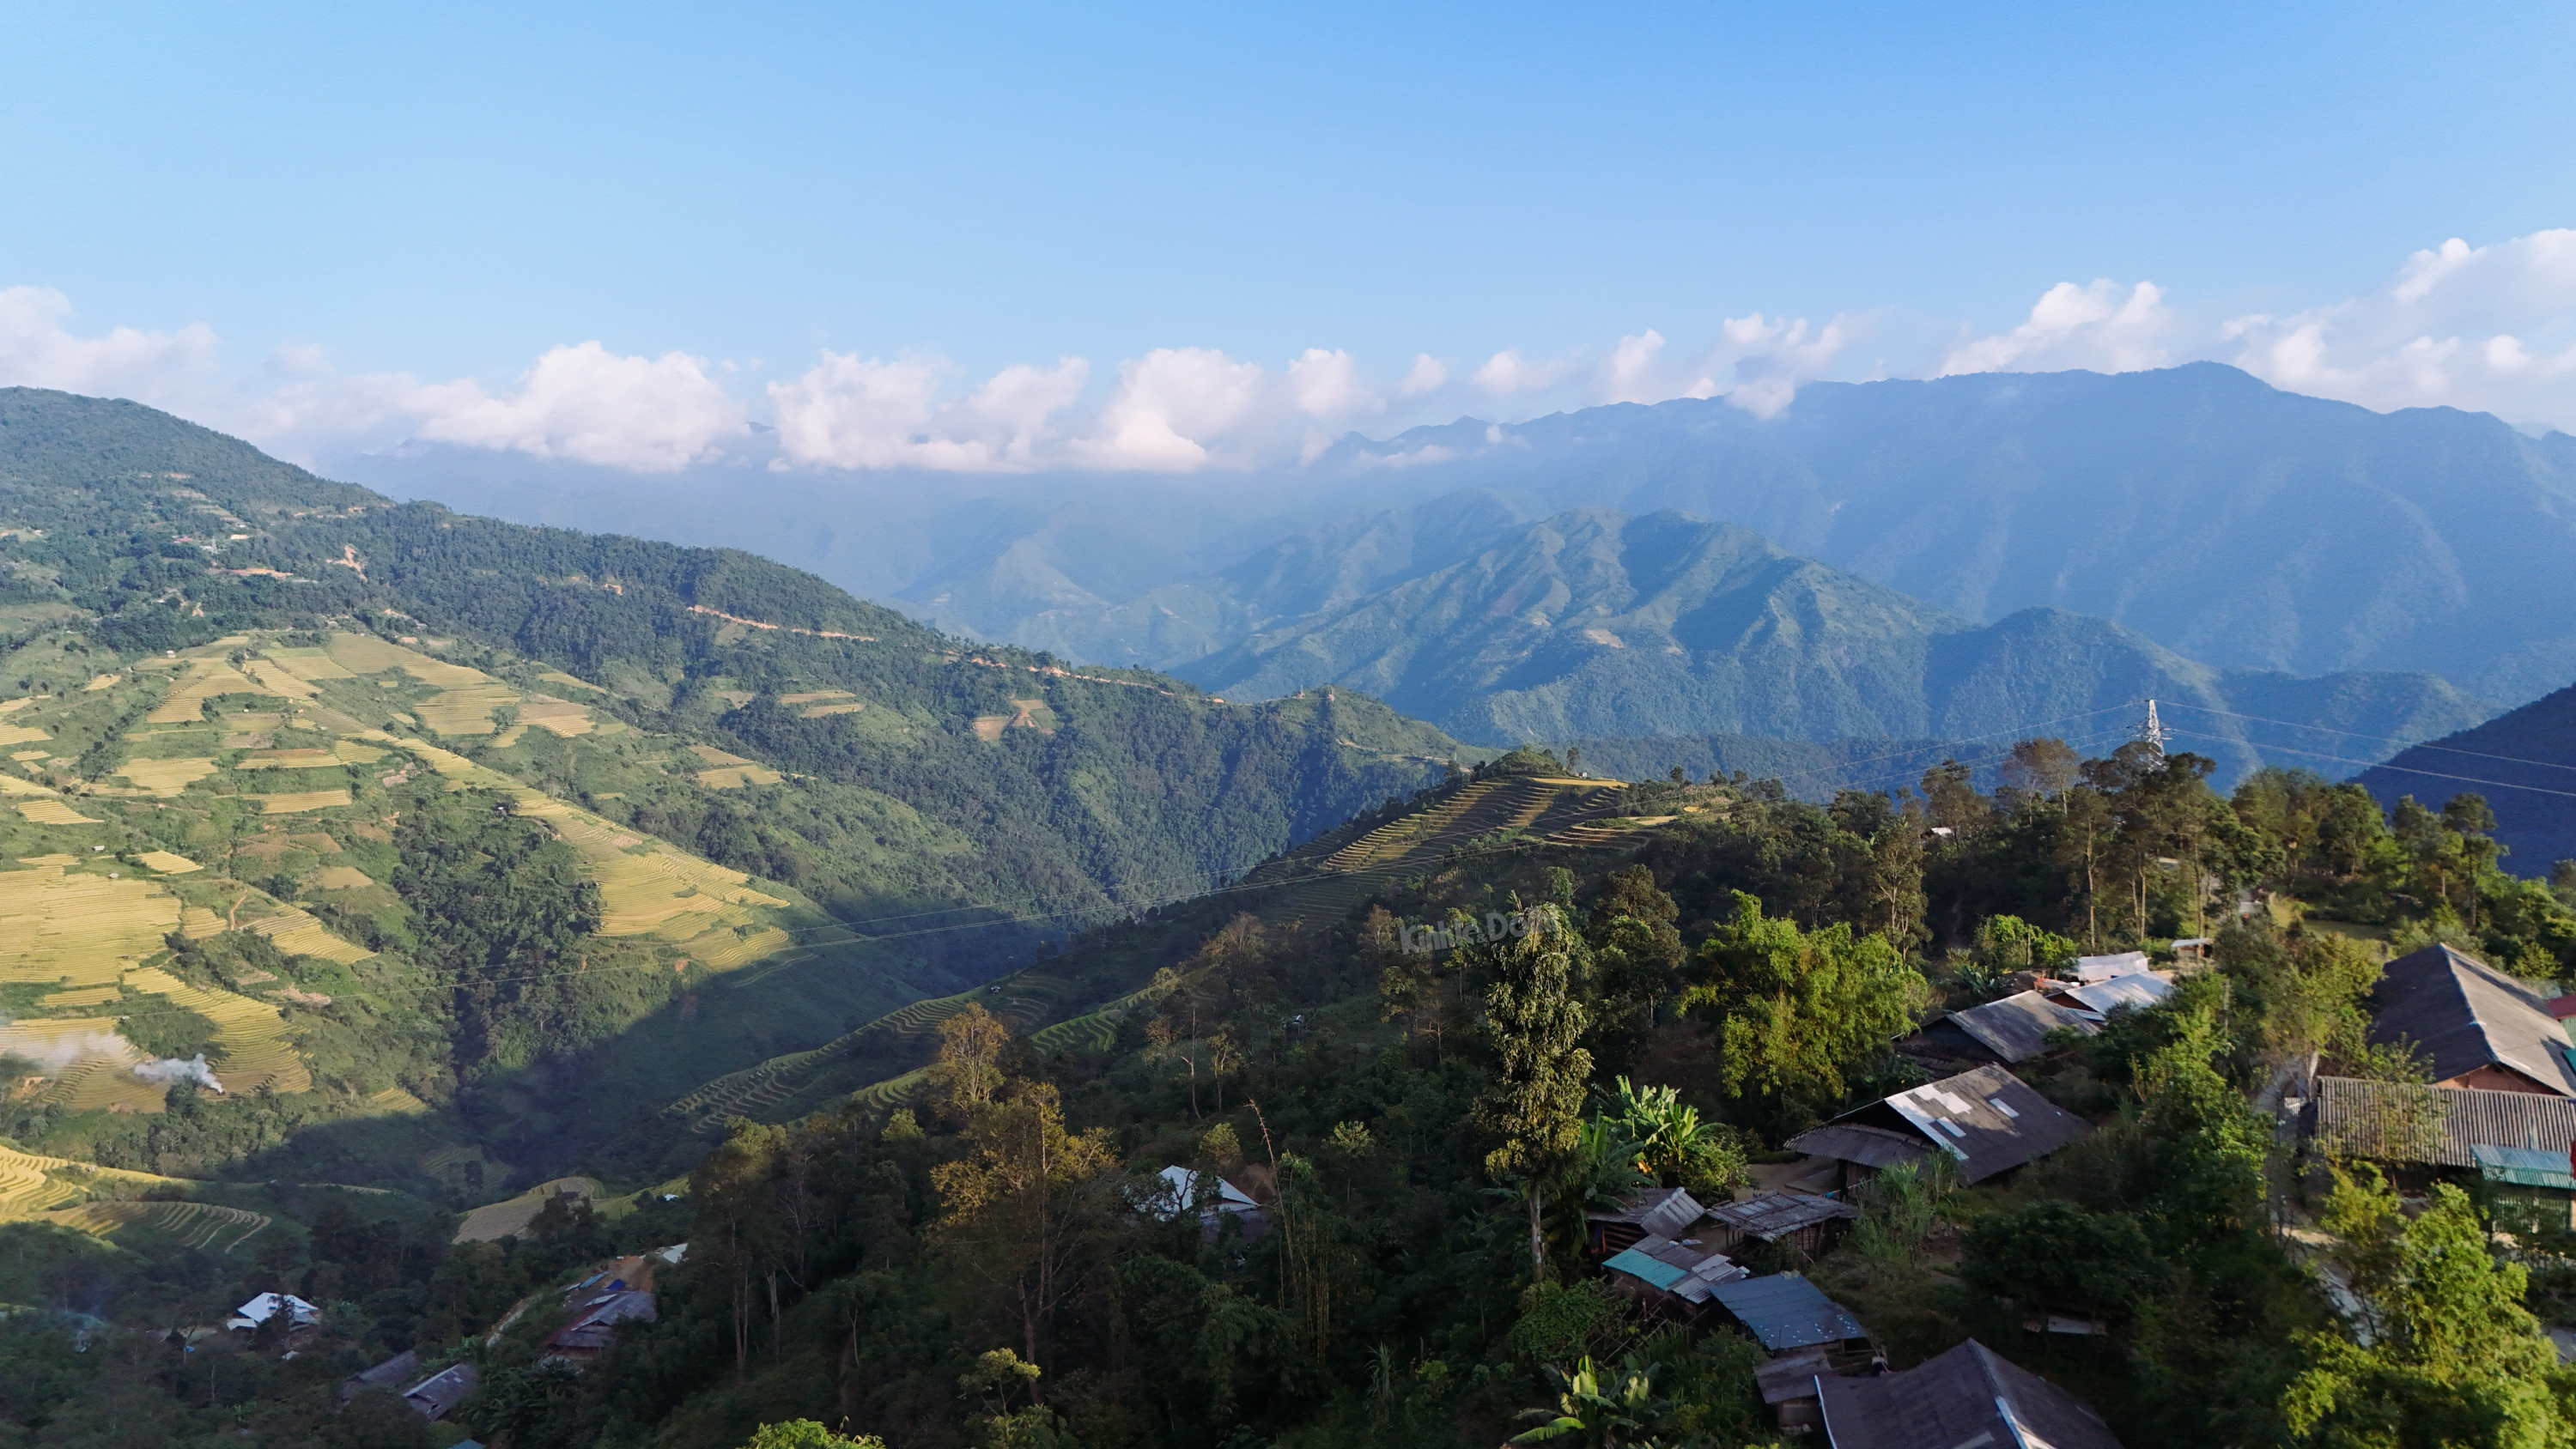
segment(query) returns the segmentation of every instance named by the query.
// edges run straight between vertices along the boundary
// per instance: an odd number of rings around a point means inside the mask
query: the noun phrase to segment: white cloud
[[[1448,384],[1448,369],[1442,362],[1427,354],[1418,354],[1410,373],[1395,387],[1394,396],[1400,400],[1408,400],[1438,392]]]
[[[1496,399],[1550,388],[1570,370],[1572,364],[1566,359],[1533,364],[1522,357],[1517,349],[1508,349],[1494,354],[1472,377],[1473,384]]]
[[[1600,368],[1596,380],[1595,395],[1600,402],[1656,402],[1675,395],[1656,375],[1658,361],[1666,340],[1655,330],[1649,329],[1641,335],[1622,337]]]
[[[974,385],[947,359],[825,353],[799,373],[752,394],[744,369],[674,350],[653,358],[612,352],[597,340],[549,349],[509,385],[337,372],[323,346],[302,339],[276,345],[259,366],[226,370],[217,334],[200,322],[161,332],[121,326],[82,336],[69,299],[47,287],[0,288],[0,381],[127,397],[172,409],[304,460],[415,438],[651,472],[707,462],[748,441],[744,393],[776,415],[776,466],[971,471],[1228,469],[1320,456],[1354,426],[1379,434],[1472,414],[1498,425],[1488,447],[1519,442],[1508,426],[1544,413],[1604,402],[1717,397],[1762,418],[1779,414],[1811,380],[1891,375],[1884,361],[1852,365],[1853,346],[1889,323],[1890,313],[1838,313],[1822,322],[1758,312],[1722,320],[1704,345],[1649,327],[1610,343],[1533,360],[1515,348],[1494,353],[1465,376],[1427,352],[1391,381],[1348,351],[1315,346],[1269,368],[1207,347],[1160,348],[1121,362],[1104,390],[1082,357],[1005,367]],[[2478,248],[2456,239],[2412,255],[2367,293],[2303,310],[2226,317],[2175,303],[2157,283],[2061,282],[2043,292],[2019,325],[1987,335],[1964,332],[1929,350],[1931,374],[2083,368],[2117,372],[2207,358],[2233,363],[2284,388],[2384,409],[2441,404],[2494,412],[2519,425],[2576,429],[2576,230],[2551,230]],[[1435,461],[1433,450],[1379,458],[1389,466]]]
[[[1071,444],[1072,458],[1085,467],[1189,472],[1218,458],[1210,445],[1224,443],[1258,415],[1272,396],[1271,380],[1260,365],[1236,361],[1211,348],[1158,349],[1120,365],[1120,384],[1100,410],[1096,432]]]
[[[2445,405],[2494,413],[2516,424],[2576,430],[2576,230],[2558,228],[2475,249],[2459,238],[2411,256],[2381,287],[2345,301],[2282,316],[2255,314],[2228,320],[2208,354],[2236,364],[2284,389],[2350,401],[2377,409]]]
[[[509,449],[640,471],[675,471],[710,456],[719,441],[743,432],[744,408],[707,374],[707,360],[674,351],[653,359],[611,353],[596,341],[549,349],[522,378],[517,392],[494,396],[472,381],[423,387],[415,395],[425,414],[415,430],[420,438],[494,449]]]
[[[1952,350],[1935,370],[1938,376],[1991,371],[2056,371],[2076,369],[2121,372],[2160,367],[2172,360],[2164,343],[2176,322],[2157,285],[2144,281],[2125,289],[2104,278],[2083,286],[2061,281],[2043,294],[2024,323],[2009,332],[1973,339]]]
[[[121,325],[98,337],[79,337],[63,326],[74,314],[69,298],[53,287],[0,287],[0,385],[30,386],[94,395],[116,396],[165,406],[183,403],[201,389],[219,346],[217,335],[201,322],[171,332],[148,332]]]
[[[1793,401],[1797,388],[1827,374],[1857,331],[1858,320],[1840,313],[1818,328],[1807,319],[1769,318],[1759,312],[1723,321],[1722,342],[1706,360],[1709,370],[1681,394],[1696,397],[1724,396],[1729,403],[1764,418],[1777,415]],[[1733,379],[1725,384],[1717,380],[1721,371]]]
[[[943,405],[939,398],[955,367],[938,359],[906,359],[891,363],[826,352],[822,360],[792,382],[771,383],[766,391],[775,408],[783,465],[845,468],[915,467],[954,471],[1020,470],[1041,464],[1048,419],[1077,400],[1089,373],[1086,360],[1064,357],[1052,369],[1021,365],[1004,369],[960,401]]]

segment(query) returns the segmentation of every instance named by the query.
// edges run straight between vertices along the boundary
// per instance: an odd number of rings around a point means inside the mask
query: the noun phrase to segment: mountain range
[[[1226,696],[1275,697],[1329,682],[1368,691],[1464,740],[1518,742],[1736,734],[1816,741],[1848,738],[1990,740],[1997,749],[2023,734],[2057,732],[2080,744],[2124,738],[2140,724],[2140,700],[2160,699],[2192,748],[2219,758],[2231,775],[2258,762],[2267,747],[2293,751],[2334,741],[2314,727],[2412,739],[2469,726],[2489,712],[2432,672],[2349,672],[2309,680],[2271,671],[2210,669],[2102,618],[2035,606],[1982,626],[1841,570],[1790,554],[1751,530],[1670,510],[1640,518],[1589,508],[1508,529],[1468,558],[1354,598],[1341,576],[1295,563],[1327,552],[1306,538],[1264,553],[1254,563],[1310,611],[1176,671]],[[1418,539],[1446,523],[1380,516],[1369,530],[1376,537]]]
[[[1676,509],[1750,529],[1782,547],[1980,624],[2038,607],[2099,616],[2211,667],[2316,676],[2350,670],[2437,671],[2466,694],[2508,706],[2576,679],[2576,582],[2560,564],[2576,540],[2576,437],[2522,435],[2491,416],[2435,408],[2384,413],[2280,391],[2222,364],[2135,373],[1999,374],[1805,387],[1777,417],[1759,418],[1719,400],[1605,406],[1505,426],[1469,419],[1376,441],[1352,435],[1299,467],[1172,478],[1056,474],[960,478],[719,468],[655,479],[430,446],[347,460],[349,472],[391,491],[515,517],[754,547],[959,631],[1093,661],[1171,668],[1234,646],[1262,631],[1462,561],[1514,528],[1576,508],[1646,515]]]

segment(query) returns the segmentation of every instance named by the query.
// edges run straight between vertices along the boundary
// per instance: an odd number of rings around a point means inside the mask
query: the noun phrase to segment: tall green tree
[[[2410,1220],[2387,1183],[2366,1166],[2356,1175],[2339,1177],[2323,1218],[2358,1303],[2367,1336],[2310,1332],[2298,1335],[2310,1365],[2291,1382],[2280,1407],[2296,1443],[2321,1449],[2562,1449],[2576,1442],[2570,1399],[2576,1381],[2523,1303],[2526,1270],[2495,1259],[2472,1203],[2455,1185],[2438,1184],[2425,1211]]]
[[[1542,904],[1526,911],[1527,934],[1471,948],[1482,954],[1492,981],[1486,1000],[1487,1032],[1498,1057],[1495,1088],[1477,1104],[1476,1120],[1495,1144],[1485,1157],[1486,1171],[1497,1181],[1518,1186],[1526,1202],[1533,1277],[1542,1283],[1549,1275],[1543,1216],[1547,1195],[1577,1159],[1591,1067],[1591,1053],[1577,1045],[1591,1017],[1573,989],[1584,944],[1556,904]]]
[[[1684,996],[1684,1007],[1707,1022],[1717,1039],[1722,1079],[1730,1095],[1761,1095],[1812,1106],[1837,1102],[1847,1090],[1848,1076],[1859,1064],[1913,1027],[1916,1011],[1930,1003],[1930,985],[1882,935],[1856,935],[1846,923],[1803,932],[1793,920],[1766,918],[1758,898],[1735,891],[1735,914],[1709,937],[1696,955],[1700,981]]]

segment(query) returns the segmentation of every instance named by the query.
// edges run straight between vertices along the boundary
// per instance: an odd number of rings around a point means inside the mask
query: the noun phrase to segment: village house
[[[2078,1397],[2011,1363],[1972,1339],[1909,1370],[1866,1377],[1820,1377],[1814,1382],[1827,1449],[2010,1449],[2120,1449],[2119,1442],[2099,1416]]]
[[[2436,943],[2389,962],[2373,994],[2370,1042],[2383,1046],[2405,1045],[2415,1052],[2439,1087],[2576,1097],[2576,1069],[2566,1031],[2545,1000],[2510,977],[2449,946]]]
[[[1846,1188],[1899,1163],[1926,1164],[1936,1150],[1952,1158],[1960,1181],[1972,1184],[2020,1166],[2074,1142],[2092,1131],[2088,1123],[2054,1105],[2002,1067],[1989,1065],[1901,1092],[1854,1110],[1787,1140],[1786,1148],[1842,1163],[1840,1186]]]

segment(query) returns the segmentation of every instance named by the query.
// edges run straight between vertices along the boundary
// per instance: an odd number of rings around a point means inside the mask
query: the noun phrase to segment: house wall
[[[2442,1087],[2468,1088],[2542,1095],[2561,1095],[2526,1076],[2502,1065],[2489,1063],[2474,1070],[2433,1084]]]

